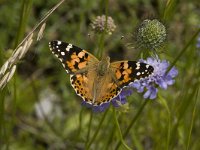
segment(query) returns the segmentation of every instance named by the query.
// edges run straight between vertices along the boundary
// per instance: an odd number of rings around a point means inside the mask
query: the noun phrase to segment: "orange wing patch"
[[[71,58],[68,60],[66,60],[66,63],[69,68],[72,72],[75,72],[86,67],[87,66],[89,61],[90,61],[91,57],[83,50],[77,54],[76,52],[72,53]]]
[[[102,95],[101,93],[98,98],[94,103],[93,105],[97,105],[96,106],[100,105],[104,103],[110,102],[111,100],[117,96],[118,96],[118,95],[121,91],[121,89],[113,82],[114,83],[109,83],[106,89],[105,88],[103,93],[102,91]]]
[[[144,63],[142,63],[134,61],[121,61],[117,62],[111,63],[111,69],[112,69],[118,83],[118,85],[121,89],[122,88],[125,86],[126,86],[132,82],[133,82],[142,78],[148,77],[153,71],[153,67]]]
[[[72,74],[79,70],[83,69],[83,68],[87,67],[88,64],[89,66],[89,61],[95,63],[99,62],[100,61],[91,54],[85,50],[82,49],[78,47],[71,44],[59,41],[51,41],[49,44],[50,49],[55,56],[58,57],[58,58],[62,63],[67,72],[68,73]]]
[[[71,75],[70,79],[72,87],[73,87],[77,94],[78,95],[83,98],[83,100],[89,103],[93,102],[92,101],[92,99],[91,90],[89,86],[87,86],[89,83],[89,81],[86,75],[82,74],[79,74],[75,75]]]
[[[92,92],[96,94],[93,95],[94,100],[93,98],[93,105],[97,106],[102,104],[105,103],[109,102],[119,94],[121,90],[113,79],[112,76],[112,72],[109,72],[103,76],[98,76],[95,80],[93,89],[94,91]]]

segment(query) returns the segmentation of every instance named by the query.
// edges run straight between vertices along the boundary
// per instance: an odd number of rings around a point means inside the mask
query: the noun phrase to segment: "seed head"
[[[139,26],[138,30],[136,32],[136,41],[138,46],[145,49],[155,50],[160,47],[161,47],[164,42],[165,42],[166,38],[166,29],[164,25],[156,19],[150,20],[146,19],[148,20],[144,20]]]
[[[106,16],[104,15],[100,16],[98,16],[93,20],[91,24],[92,30],[93,30],[98,33],[103,33],[104,31],[108,34],[112,34],[115,30],[116,26],[113,19],[111,18],[113,17],[108,16],[107,19],[107,26],[106,23]]]

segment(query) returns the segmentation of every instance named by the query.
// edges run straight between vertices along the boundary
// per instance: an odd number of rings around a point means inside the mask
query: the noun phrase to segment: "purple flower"
[[[200,48],[200,33],[197,39],[197,43],[196,47],[199,48]]]
[[[155,99],[157,96],[158,88],[156,87],[159,87],[163,89],[167,89],[168,86],[171,85],[175,82],[174,78],[177,76],[178,72],[176,68],[174,66],[167,74],[167,70],[169,66],[169,62],[168,62],[165,60],[161,60],[153,58],[147,58],[147,60],[140,60],[140,62],[143,62],[153,66],[154,68],[154,73],[150,77],[137,81],[133,82],[130,86],[136,88],[139,93],[145,92],[143,96],[144,98]]]

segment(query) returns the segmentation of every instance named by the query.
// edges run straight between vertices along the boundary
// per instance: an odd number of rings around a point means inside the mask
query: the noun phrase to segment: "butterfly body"
[[[128,85],[136,80],[147,77],[153,73],[153,67],[147,64],[134,61],[119,61],[111,63],[109,57],[103,57],[100,61],[94,56],[87,51],[75,46],[74,45],[59,41],[53,41],[49,43],[50,49],[55,56],[58,57],[66,71],[70,74],[70,78],[71,84],[74,89],[79,96],[83,98],[84,101],[92,105],[97,106],[101,105],[101,104],[109,102],[114,98],[119,95],[123,87]]]

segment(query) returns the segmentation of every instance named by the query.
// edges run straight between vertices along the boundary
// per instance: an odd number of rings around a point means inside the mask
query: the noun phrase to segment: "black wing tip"
[[[53,40],[49,42],[49,45],[69,45],[70,43],[65,42],[58,40]]]
[[[149,70],[152,74],[154,71],[154,67],[150,65],[149,66]]]

